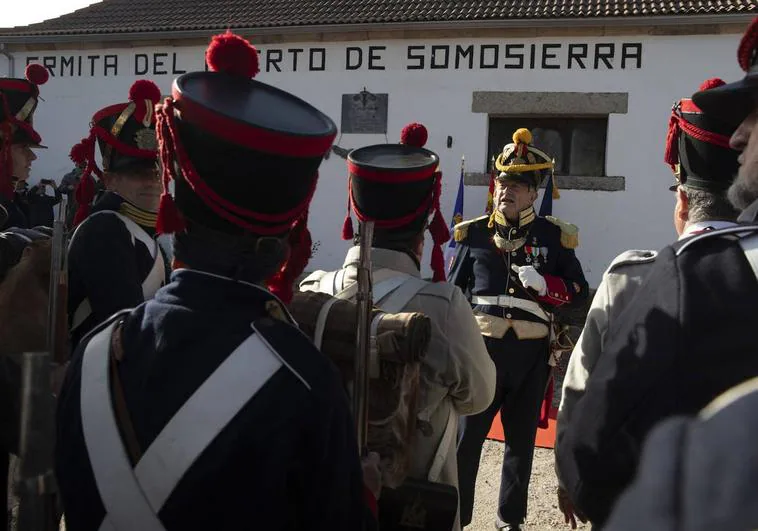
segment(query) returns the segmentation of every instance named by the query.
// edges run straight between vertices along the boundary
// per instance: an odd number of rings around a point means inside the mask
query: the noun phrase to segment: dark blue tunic
[[[758,327],[755,302],[758,297],[758,284],[739,244],[720,230],[681,240],[659,252],[649,274],[633,299],[608,331],[610,339],[595,366],[583,397],[577,402],[556,456],[559,472],[574,503],[597,525],[603,525],[620,494],[633,480],[639,461],[642,444],[655,425],[668,417],[695,414],[721,393],[744,380],[758,375],[758,359],[753,331]]]
[[[647,439],[637,478],[619,501],[606,527],[607,531],[676,531],[680,530],[695,531],[758,529],[758,453],[755,448],[758,435],[758,380],[753,380],[721,397],[727,405],[703,418],[674,417],[660,424]]]
[[[449,280],[473,295],[510,295],[526,300],[533,300],[534,291],[529,295],[519,280],[518,275],[510,269],[512,265],[523,266],[532,265],[542,275],[562,283],[561,296],[567,296],[568,300],[550,297],[553,290],[539,300],[549,305],[578,304],[587,298],[589,289],[580,264],[573,249],[566,248],[561,243],[561,228],[543,218],[539,217],[524,227],[512,228],[512,239],[526,238],[524,245],[510,252],[498,250],[493,241],[494,229],[488,228],[488,218],[471,223],[468,227],[466,238],[457,243],[455,259]],[[539,318],[526,311],[515,308],[509,311],[513,319],[542,322]],[[497,317],[505,317],[503,308],[488,305],[476,308]],[[548,281],[549,289],[553,282]]]
[[[258,330],[293,370],[279,370],[198,458],[158,514],[167,530],[201,529],[206,530],[245,529],[278,530],[310,529],[361,530],[366,513],[363,501],[363,484],[355,434],[344,391],[334,366],[288,321],[272,317],[281,314],[281,303],[262,288],[191,270],[178,270],[172,274],[172,282],[125,317],[123,328],[124,357],[118,368],[128,409],[141,451],[146,449],[181,406],[241,342],[252,334],[251,322],[255,322]],[[104,518],[104,510],[97,490],[84,443],[80,411],[80,381],[82,354],[89,335],[75,353],[59,398],[57,445],[57,472],[69,531],[96,530]],[[294,372],[310,384],[309,390]]]
[[[152,269],[154,260],[144,242],[134,240],[123,222],[115,215],[100,215],[86,219],[77,229],[76,237],[72,239],[68,253],[69,276],[68,311],[70,328],[77,308],[85,299],[89,300],[92,312],[71,334],[71,344],[74,348],[84,335],[118,311],[135,307],[144,301],[142,284]],[[125,199],[107,191],[93,208],[92,213],[103,211],[118,211]],[[150,235],[154,235],[154,228],[139,225]]]

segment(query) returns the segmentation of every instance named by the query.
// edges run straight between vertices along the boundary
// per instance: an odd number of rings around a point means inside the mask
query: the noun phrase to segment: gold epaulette
[[[563,247],[570,249],[574,249],[578,247],[579,243],[578,228],[577,226],[559,219],[553,216],[546,216],[547,220],[557,226],[561,229],[561,236],[560,240]]]
[[[476,222],[486,219],[488,219],[489,215],[485,215],[469,220],[463,221],[459,223],[454,226],[454,239],[456,242],[460,242],[466,239],[469,225]]]

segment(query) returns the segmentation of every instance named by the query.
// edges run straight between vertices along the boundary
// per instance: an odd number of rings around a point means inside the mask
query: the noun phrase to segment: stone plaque
[[[341,134],[386,134],[388,117],[388,94],[373,94],[364,90],[356,94],[342,94]]]

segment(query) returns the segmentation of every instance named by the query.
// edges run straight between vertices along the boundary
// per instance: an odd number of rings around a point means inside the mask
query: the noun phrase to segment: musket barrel
[[[48,312],[47,319],[47,350],[55,356],[59,322],[58,324],[60,287],[62,268],[64,262],[65,250],[65,225],[64,218],[65,206],[66,200],[62,199],[59,205],[58,218],[54,221],[51,254],[51,263]]]
[[[358,288],[356,297],[358,317],[357,321],[358,325],[355,366],[355,374],[353,390],[353,408],[357,431],[358,446],[361,452],[365,449],[368,435],[368,404],[371,312],[373,305],[371,274],[371,247],[373,239],[374,222],[365,222],[360,225],[360,258],[357,270],[358,276]]]
[[[54,492],[55,484],[53,468],[54,458],[54,430],[55,400],[51,390],[51,354],[47,352],[23,353],[21,401],[21,419],[19,453],[20,463],[18,468],[16,485],[19,498],[18,531],[47,531],[57,528]]]

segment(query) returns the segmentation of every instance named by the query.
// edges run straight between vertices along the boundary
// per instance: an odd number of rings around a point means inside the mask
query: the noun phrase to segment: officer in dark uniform
[[[37,158],[32,149],[42,148],[40,134],[33,128],[33,118],[39,99],[39,86],[47,82],[49,74],[46,68],[41,65],[32,63],[28,65],[25,71],[25,79],[0,78],[0,208],[6,213],[1,217],[6,219],[0,226],[0,231],[10,227],[29,228],[29,221],[26,213],[19,203],[19,199],[15,193],[15,183],[28,180],[32,162]],[[4,111],[7,107],[9,114]]]
[[[531,133],[526,129],[520,129],[513,134],[513,143],[506,146],[495,163],[499,173],[495,187],[493,213],[455,226],[456,251],[450,280],[471,294],[471,301],[489,352],[497,367],[497,386],[494,401],[484,413],[465,418],[458,450],[462,526],[469,524],[472,516],[475,485],[482,445],[496,414],[500,410],[506,441],[502,472],[497,523],[498,529],[518,529],[526,516],[528,488],[539,413],[550,371],[551,309],[581,302],[588,296],[588,286],[574,250],[578,244],[577,227],[552,217],[538,217],[533,207],[544,173],[554,167],[551,158],[531,144]]]
[[[610,339],[596,365],[583,396],[577,403],[556,455],[560,475],[574,504],[597,526],[604,525],[615,502],[635,476],[643,441],[658,422],[676,415],[694,415],[720,394],[743,381],[758,375],[758,359],[753,332],[758,326],[755,302],[758,297],[757,265],[758,226],[755,222],[758,203],[754,203],[742,214],[751,224],[703,232],[679,241],[659,252],[645,281],[632,301],[608,331]],[[756,50],[758,46],[758,22],[754,22],[740,44],[740,64],[748,74],[743,81],[698,92],[692,98],[693,105],[708,115],[724,119],[734,126],[756,113]],[[758,159],[753,149],[745,149],[738,159],[741,165],[738,180],[754,187],[758,177],[755,169]],[[732,148],[744,148],[739,142],[741,125],[729,140]],[[690,158],[702,157],[695,148],[687,152]],[[756,143],[758,139],[753,126],[750,142]],[[718,175],[717,168],[710,168],[709,173]],[[746,199],[750,187],[739,196]],[[752,201],[758,200],[758,193],[753,192]]]
[[[150,301],[110,319],[83,340],[71,363],[59,400],[57,446],[57,475],[69,530],[95,530],[108,523],[115,529],[297,530],[301,529],[362,530],[376,501],[379,485],[364,491],[354,425],[337,371],[300,331],[284,307],[311,254],[307,217],[321,162],[336,134],[336,126],[327,116],[294,95],[251,79],[258,72],[257,51],[245,40],[228,32],[214,38],[206,55],[210,71],[186,73],[174,81],[172,94],[157,111],[163,187],[157,227],[160,233],[174,233],[174,269],[170,282]],[[175,201],[167,190],[172,178],[175,182]]]
[[[93,115],[90,135],[72,149],[71,155],[77,164],[85,167],[76,191],[78,207],[74,222],[77,226],[69,246],[69,290],[68,307],[71,342],[74,347],[87,332],[119,310],[133,307],[150,298],[168,280],[168,262],[156,240],[156,220],[161,187],[156,160],[157,152],[154,106],[160,99],[160,90],[152,81],[139,80],[130,88],[128,102],[109,106]],[[96,186],[92,173],[98,176],[107,189],[92,207]],[[95,159],[96,139],[102,157],[103,171],[97,167]]]

